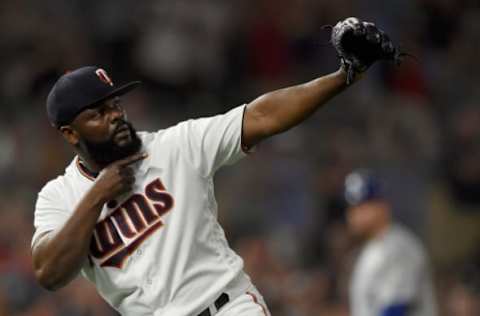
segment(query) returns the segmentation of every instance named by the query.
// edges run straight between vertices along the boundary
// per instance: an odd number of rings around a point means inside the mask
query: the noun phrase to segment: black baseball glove
[[[404,54],[399,53],[398,49],[394,46],[388,35],[378,28],[375,24],[368,22],[364,22],[355,17],[351,17],[337,23],[332,29],[331,36],[331,43],[335,48],[341,61],[343,67],[347,74],[347,85],[353,82],[356,75],[365,71],[377,60],[388,60],[393,61],[398,64],[401,62],[401,58]]]

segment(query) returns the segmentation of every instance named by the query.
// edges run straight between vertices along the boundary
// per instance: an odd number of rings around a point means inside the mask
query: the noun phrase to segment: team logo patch
[[[100,68],[95,71],[95,72],[99,79],[103,82],[111,86],[113,86],[114,85],[111,79],[108,75],[106,71],[103,69]]]

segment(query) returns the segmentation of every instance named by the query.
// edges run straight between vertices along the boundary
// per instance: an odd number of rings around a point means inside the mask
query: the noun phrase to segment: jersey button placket
[[[144,284],[146,288],[148,288],[152,286],[153,284],[154,279],[154,275],[149,271],[147,271],[145,276],[146,276]]]

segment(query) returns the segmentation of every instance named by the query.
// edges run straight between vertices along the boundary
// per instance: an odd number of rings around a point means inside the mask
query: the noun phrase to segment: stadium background
[[[127,98],[129,115],[138,128],[149,130],[164,128],[181,120],[218,113],[248,101],[263,92],[301,82],[335,70],[338,64],[333,49],[327,45],[328,35],[321,27],[348,16],[355,16],[375,22],[390,33],[395,41],[419,60],[409,60],[399,68],[383,64],[374,66],[364,80],[335,100],[300,127],[263,143],[251,157],[219,173],[216,186],[221,220],[232,244],[245,260],[246,268],[266,298],[275,316],[327,315],[348,316],[347,291],[349,274],[356,247],[349,238],[344,225],[341,187],[344,175],[354,167],[373,167],[389,182],[389,198],[399,219],[422,237],[431,255],[441,311],[446,316],[480,316],[480,162],[480,113],[478,85],[480,81],[480,8],[477,1],[439,0],[363,0],[359,1],[283,0],[187,0],[138,1],[117,0],[49,1],[2,0],[0,4],[0,176],[0,315],[42,316],[47,315],[115,315],[97,296],[91,285],[80,280],[53,295],[39,288],[33,279],[29,244],[33,232],[32,219],[36,194],[45,182],[63,171],[72,154],[56,131],[48,126],[45,111],[45,98],[55,79],[65,71],[87,64],[96,64],[108,70],[117,84],[134,78],[143,80],[144,87]]]

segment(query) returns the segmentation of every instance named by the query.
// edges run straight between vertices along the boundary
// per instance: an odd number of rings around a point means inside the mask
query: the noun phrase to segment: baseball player
[[[121,96],[138,86],[138,81],[117,87],[104,69],[91,66],[78,69],[60,77],[47,97],[47,113],[50,122],[71,146],[77,155],[66,169],[64,174],[47,183],[39,193],[35,208],[34,224],[36,229],[31,244],[36,278],[44,288],[55,290],[67,284],[80,273],[94,284],[102,297],[122,315],[189,316],[218,316],[269,315],[265,302],[244,271],[242,259],[231,249],[217,220],[217,207],[214,195],[213,176],[220,167],[233,164],[264,139],[287,130],[303,121],[334,96],[342,91],[374,62],[381,59],[396,60],[399,54],[386,35],[373,24],[350,18],[338,23],[332,30],[332,41],[342,61],[338,71],[304,84],[268,93],[248,104],[237,107],[221,115],[182,122],[172,127],[153,132],[137,132],[127,118]]]
[[[430,274],[427,255],[421,243],[410,231],[392,221],[390,207],[385,198],[384,188],[380,182],[369,170],[358,170],[347,176],[345,183],[345,196],[349,206],[347,214],[348,225],[353,234],[366,241],[355,264],[350,286],[351,316],[437,316],[432,280]]]

